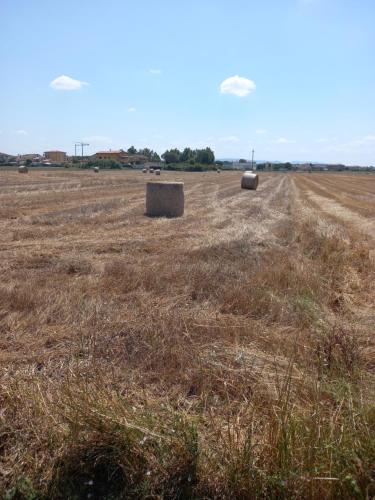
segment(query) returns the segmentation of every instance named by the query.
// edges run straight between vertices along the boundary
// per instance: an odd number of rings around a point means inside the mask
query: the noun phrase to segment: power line
[[[90,145],[89,143],[80,142],[76,142],[75,145],[75,156],[77,156],[77,146],[80,147],[81,147],[81,155],[83,158],[83,148]]]

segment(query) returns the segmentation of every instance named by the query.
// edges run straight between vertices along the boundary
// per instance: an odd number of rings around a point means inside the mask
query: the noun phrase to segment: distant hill
[[[11,160],[13,157],[14,159],[14,155],[10,155],[5,153],[0,152],[0,163],[4,163]]]

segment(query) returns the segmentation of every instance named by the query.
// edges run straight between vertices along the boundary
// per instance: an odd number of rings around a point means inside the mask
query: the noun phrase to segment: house
[[[143,155],[137,154],[131,154],[124,151],[122,149],[118,150],[100,151],[92,155],[96,158],[102,160],[113,160],[119,162],[123,164],[128,164],[132,165],[136,163],[144,163],[148,161],[148,157]]]
[[[21,163],[26,161],[29,160],[31,161],[33,165],[37,165],[42,163],[43,158],[40,154],[36,153],[28,153],[30,154],[26,154],[18,155],[17,160],[18,162],[22,162]]]
[[[50,162],[51,163],[63,163],[67,161],[67,156],[66,152],[64,152],[55,150],[53,151],[48,151],[44,152],[44,158]]]

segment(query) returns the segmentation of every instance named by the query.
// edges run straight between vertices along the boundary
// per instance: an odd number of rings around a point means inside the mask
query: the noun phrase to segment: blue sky
[[[87,151],[93,154],[96,150],[146,146],[161,152],[170,147],[213,147],[217,157],[250,157],[252,147],[257,159],[341,162],[352,164],[375,164],[375,0],[157,0],[58,1],[48,0],[0,0],[0,151],[14,154],[59,149],[72,153],[75,141],[83,140],[91,144]]]

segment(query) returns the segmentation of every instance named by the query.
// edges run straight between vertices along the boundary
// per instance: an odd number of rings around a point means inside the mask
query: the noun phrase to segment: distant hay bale
[[[143,168],[142,170],[142,174],[143,172],[144,174],[147,173],[147,169],[145,168]]]
[[[221,170],[219,169],[217,169],[217,173],[221,173]]]
[[[94,171],[95,173],[99,173],[99,167],[94,167]]]
[[[184,182],[147,182],[146,201],[146,214],[150,216],[155,216],[178,217],[182,216],[184,212]]]
[[[252,172],[244,172],[244,173],[241,180],[241,188],[243,189],[247,189],[256,190],[258,185],[259,180],[258,175]]]
[[[28,173],[28,167],[27,167],[23,165],[18,167],[18,172],[21,173]]]
[[[161,174],[161,170],[160,169],[156,169],[155,171],[155,175],[156,175],[160,176]]]
[[[150,168],[149,171],[150,173],[154,173],[154,169],[152,168]]]

